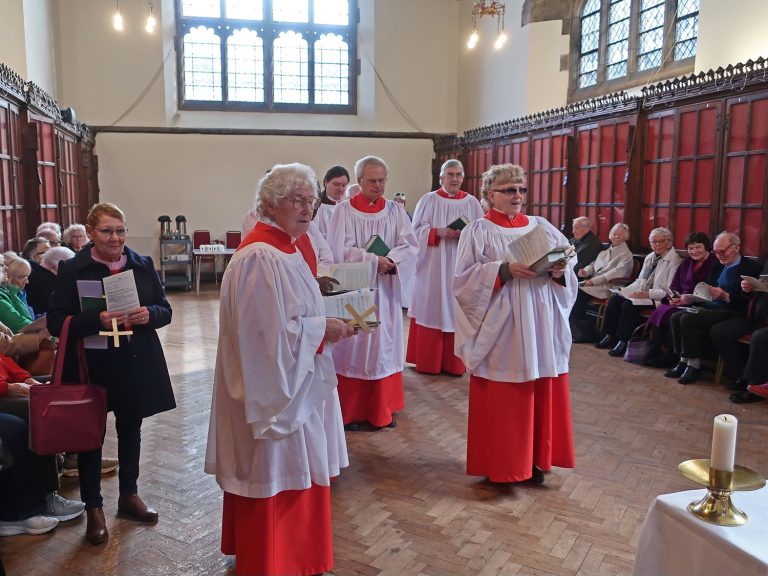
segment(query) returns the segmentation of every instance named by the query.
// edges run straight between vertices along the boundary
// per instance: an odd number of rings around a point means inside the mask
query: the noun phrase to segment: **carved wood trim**
[[[25,101],[25,82],[21,76],[6,65],[0,63],[0,95],[11,97],[18,100],[20,103]]]

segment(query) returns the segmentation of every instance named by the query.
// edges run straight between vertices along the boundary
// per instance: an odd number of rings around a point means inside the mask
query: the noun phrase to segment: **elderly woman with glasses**
[[[0,286],[0,321],[16,334],[34,320],[33,312],[27,304],[24,288],[27,284],[31,270],[30,263],[12,252],[7,252],[3,257],[3,275]]]
[[[69,248],[74,252],[79,252],[88,242],[85,225],[75,223],[67,227],[62,234],[62,239],[63,245]]]
[[[138,483],[142,422],[144,418],[175,408],[175,401],[163,352],[156,330],[171,323],[172,311],[151,258],[142,256],[125,246],[127,234],[124,213],[113,203],[101,203],[92,207],[87,218],[87,229],[92,241],[72,258],[59,263],[56,281],[47,318],[49,331],[56,336],[60,335],[65,319],[72,315],[69,331],[72,343],[64,367],[64,381],[77,382],[78,374],[75,350],[75,339],[98,335],[98,331],[112,330],[113,320],[124,330],[132,331],[131,337],[121,336],[117,347],[112,338],[103,337],[100,348],[94,345],[85,351],[92,383],[107,387],[109,410],[114,411],[118,443],[119,483],[118,513],[139,522],[152,523],[158,521],[158,513],[146,505],[138,495]],[[108,538],[101,492],[101,449],[78,453],[81,499],[86,505],[87,523],[85,539],[96,546]],[[128,310],[108,311],[98,306],[81,307],[80,290],[86,290],[83,281],[89,281],[87,295],[92,296],[92,288],[101,291],[103,278],[126,271],[132,272],[140,306]]]
[[[667,228],[660,227],[652,230],[649,235],[651,251],[645,258],[638,278],[633,282],[621,290],[621,294],[613,294],[608,302],[602,329],[601,340],[595,344],[595,348],[608,349],[611,356],[624,357],[629,340],[635,328],[643,322],[641,311],[654,308],[652,301],[658,301],[669,295],[669,287],[676,271],[682,260],[674,248],[672,232]],[[645,300],[651,300],[647,305],[641,302]]]
[[[236,557],[236,574],[305,575],[330,571],[333,564],[330,509],[330,481],[348,461],[332,353],[333,343],[355,332],[341,320],[326,318],[322,298],[313,273],[314,254],[298,241],[305,236],[318,203],[314,172],[303,164],[277,165],[258,182],[255,205],[260,217],[229,263],[222,280],[219,338],[205,468],[224,490],[221,551]]]
[[[485,216],[468,224],[462,232],[459,242],[453,291],[457,302],[455,349],[470,371],[467,453],[467,473],[500,483],[525,481],[544,482],[544,472],[555,466],[569,468],[575,465],[569,394],[568,368],[571,339],[568,318],[579,286],[573,269],[574,259],[559,262],[548,271],[538,274],[508,254],[508,245],[531,232],[550,248],[568,245],[568,240],[546,219],[521,213],[527,194],[525,175],[521,166],[507,164],[494,166],[483,174],[481,192],[492,207]]]

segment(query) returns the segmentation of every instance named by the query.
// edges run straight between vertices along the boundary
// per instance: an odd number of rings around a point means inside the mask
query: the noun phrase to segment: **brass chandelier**
[[[504,24],[505,4],[497,0],[483,0],[473,3],[472,14],[472,18],[473,30],[466,45],[470,49],[475,47],[479,39],[477,28],[477,19],[486,16],[495,18],[497,22],[497,37],[494,45],[496,49],[500,49],[505,43],[507,39],[504,29]]]

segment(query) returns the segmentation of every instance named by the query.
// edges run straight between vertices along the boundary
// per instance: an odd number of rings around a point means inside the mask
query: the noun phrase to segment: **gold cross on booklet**
[[[117,320],[114,318],[112,318],[112,331],[99,331],[99,336],[109,336],[113,337],[114,341],[114,347],[120,347],[119,336],[129,336],[133,334],[133,331],[129,330],[123,331],[118,331]]]
[[[375,313],[377,309],[376,305],[372,305],[362,313],[358,313],[351,304],[346,303],[345,308],[353,318],[347,321],[347,324],[354,328],[356,326],[363,330],[366,334],[371,332],[371,328],[365,318]],[[374,320],[375,322],[375,315]]]

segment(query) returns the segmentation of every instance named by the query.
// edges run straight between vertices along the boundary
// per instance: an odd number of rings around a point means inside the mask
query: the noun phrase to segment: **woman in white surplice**
[[[467,455],[467,474],[487,477],[492,482],[544,481],[543,472],[554,466],[571,467],[575,466],[569,397],[568,366],[571,341],[568,318],[577,291],[577,282],[572,263],[560,263],[541,277],[519,262],[507,262],[508,244],[538,226],[545,228],[551,248],[568,244],[567,239],[544,218],[521,214],[521,209],[527,194],[525,175],[521,166],[507,164],[492,167],[483,175],[481,192],[492,207],[484,217],[471,223],[463,230],[459,243],[453,291],[457,299],[455,349],[470,371],[470,386]]]
[[[317,204],[315,175],[309,167],[299,164],[277,165],[258,182],[255,205],[261,217],[231,259],[222,280],[219,338],[205,471],[215,475],[224,495],[221,551],[236,556],[236,574],[317,574],[331,570],[333,563],[330,512],[330,481],[348,461],[332,354],[332,343],[353,334],[353,330],[340,320],[326,319],[318,285],[296,241],[306,232]]]

